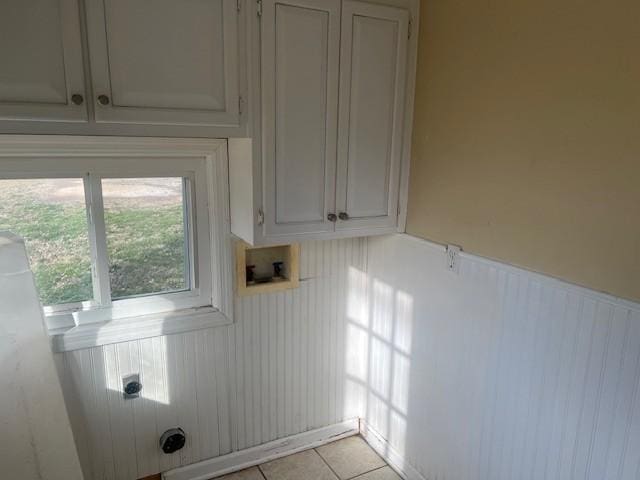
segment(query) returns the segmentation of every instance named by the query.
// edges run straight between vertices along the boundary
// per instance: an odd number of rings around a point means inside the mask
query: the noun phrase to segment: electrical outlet
[[[459,273],[460,253],[462,250],[460,246],[454,245],[447,245],[446,249],[447,257],[447,266],[449,270],[457,274]]]
[[[140,374],[132,374],[123,378],[123,397],[126,399],[131,399],[138,398],[142,389],[142,385],[140,381]]]

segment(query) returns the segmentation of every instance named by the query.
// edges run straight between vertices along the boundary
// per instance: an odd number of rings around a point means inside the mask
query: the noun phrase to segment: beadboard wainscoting
[[[366,269],[367,238],[341,240],[306,242],[302,244],[300,264],[300,288],[284,292],[244,297],[236,303],[236,323],[231,331],[231,354],[234,376],[234,424],[237,449],[242,449],[294,434],[333,424],[358,416],[360,412],[345,386],[345,377],[347,373],[346,352],[347,305],[350,269]]]
[[[409,479],[506,480],[516,478],[637,480],[640,462],[640,306],[527,271],[462,253],[457,272],[448,270],[445,248],[405,235],[302,243],[300,288],[284,292],[236,298],[234,325],[65,353],[57,357],[74,432],[88,479],[130,480],[245,449],[354,418],[362,418],[363,434],[380,454]],[[165,429],[180,425],[187,431],[187,447],[175,455],[162,455],[156,442]],[[140,372],[144,388],[140,400],[124,400],[121,393],[123,375]]]
[[[174,335],[170,335],[68,352],[59,354],[62,362],[62,384],[84,472],[87,479],[135,479],[231,451],[229,390],[228,333],[225,328],[214,328]],[[164,455],[159,447],[159,438],[165,430],[179,426],[187,432],[185,448],[173,455]],[[123,377],[133,373],[139,373],[143,389],[140,398],[125,400],[122,393]]]
[[[407,478],[416,471],[425,479],[487,480],[548,479],[636,480],[640,474],[640,305],[467,254],[461,255],[458,274],[448,270],[444,248],[406,235],[369,239],[367,277],[367,310],[350,320],[363,336],[367,394],[364,415],[367,427],[383,440],[379,452],[407,465]]]
[[[345,334],[347,326],[346,307],[351,269],[365,270],[367,261],[367,238],[306,243],[301,244],[300,288],[284,292],[237,298],[233,325],[73,351],[56,355],[74,433],[87,480],[131,480],[243,449],[359,416],[360,401],[355,401],[346,381],[347,367]],[[186,432],[187,444],[178,454],[164,455],[158,447],[159,437],[166,429],[180,425]],[[131,373],[140,373],[143,386],[140,399],[124,400],[122,393],[122,378]]]

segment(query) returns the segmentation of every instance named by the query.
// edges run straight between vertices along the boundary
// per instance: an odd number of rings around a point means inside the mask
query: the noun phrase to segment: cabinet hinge
[[[243,0],[237,0],[237,11],[240,12],[241,10],[241,1]]]
[[[413,23],[412,18],[410,18],[408,24],[408,38],[410,39],[412,35],[412,27]]]
[[[259,208],[257,213],[258,225],[263,225],[264,223],[264,213],[262,209],[263,208]]]
[[[260,18],[262,15],[262,0],[257,0],[257,14]]]

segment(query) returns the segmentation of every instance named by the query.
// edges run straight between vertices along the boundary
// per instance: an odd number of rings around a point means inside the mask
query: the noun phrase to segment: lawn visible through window
[[[0,230],[7,230],[25,238],[30,261],[42,304],[47,305],[56,305],[82,302],[93,298],[90,248],[89,244],[83,180],[79,178],[59,178],[55,179],[0,179]]]
[[[102,191],[112,299],[188,290],[190,286],[185,181],[180,177],[167,178],[102,178]]]
[[[216,163],[224,160],[217,153],[223,142],[180,142],[139,139],[78,139],[52,137],[50,145],[48,138],[34,139],[33,152],[30,140],[7,139],[0,147],[0,233],[7,231],[24,238],[29,261],[48,326],[58,332],[88,325],[112,325],[117,331],[129,321],[159,326],[165,322],[189,321],[195,311],[199,323],[206,317],[216,322],[226,320],[219,316],[216,304],[218,284],[221,278],[212,268],[220,246],[211,242],[225,233],[218,227],[224,216],[219,210],[220,203],[211,201],[212,188],[225,188]]]

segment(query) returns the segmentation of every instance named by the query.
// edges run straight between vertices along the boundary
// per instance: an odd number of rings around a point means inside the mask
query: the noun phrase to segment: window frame
[[[115,302],[122,304],[146,304],[141,299],[159,296],[170,296],[170,298],[191,297],[200,290],[199,281],[199,276],[204,275],[210,277],[210,261],[199,264],[202,254],[199,250],[208,248],[208,237],[205,244],[202,239],[197,238],[198,232],[208,231],[208,215],[207,208],[198,201],[206,196],[206,188],[202,189],[196,183],[196,176],[204,176],[203,168],[195,166],[193,171],[163,170],[158,174],[152,171],[145,174],[113,173],[105,174],[89,172],[91,194],[99,190],[100,194],[87,205],[88,223],[94,230],[98,230],[103,238],[102,230],[106,231],[106,222],[104,216],[104,196],[102,190],[102,181],[114,179],[171,178],[181,178],[187,187],[183,190],[184,198],[183,210],[186,215],[186,224],[184,229],[186,242],[185,246],[188,263],[188,288],[184,290],[151,293],[131,296],[113,300],[111,291],[105,293],[106,303],[111,304]],[[97,243],[95,247],[98,258],[95,263],[97,267],[109,260],[103,257],[107,255],[108,246],[99,248]],[[100,287],[104,283],[111,283],[105,279],[100,279],[97,274]],[[207,286],[204,290],[209,291],[211,287]],[[174,159],[179,162],[185,159]]]
[[[65,350],[79,342],[84,327],[99,328],[102,337],[110,338],[109,329],[116,333],[117,341],[124,337],[141,338],[147,336],[141,330],[154,331],[153,324],[161,331],[189,331],[189,318],[196,319],[194,326],[229,324],[232,320],[232,305],[228,187],[227,149],[225,140],[170,139],[115,137],[60,137],[0,135],[0,178],[80,178],[84,181],[88,230],[92,258],[93,300],[76,304],[56,305],[44,309],[50,333],[61,336],[58,350]],[[188,178],[189,190],[185,196],[189,207],[189,254],[191,288],[185,291],[161,293],[115,300],[110,299],[108,263],[101,186],[101,178],[132,178],[179,177]],[[144,324],[135,335],[136,319]],[[111,343],[95,341],[93,345]],[[97,242],[105,243],[98,247]]]

